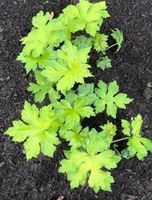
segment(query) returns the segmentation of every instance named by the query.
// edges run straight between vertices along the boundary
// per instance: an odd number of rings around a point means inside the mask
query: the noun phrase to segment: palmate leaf
[[[46,106],[42,108],[39,111],[38,109],[35,105],[31,105],[27,102],[25,102],[24,108],[22,112],[22,121],[15,121],[13,122],[13,126],[6,131],[6,134],[12,137],[13,137],[13,141],[18,142],[24,142],[24,146],[27,160],[31,159],[32,158],[37,158],[41,151],[44,155],[46,155],[52,157],[53,157],[54,151],[56,150],[56,146],[60,143],[58,137],[57,139],[56,133],[59,127],[59,124],[54,117],[54,111],[53,111],[51,106]]]
[[[32,55],[32,57],[38,57],[45,53],[45,49],[46,49],[48,45],[55,46],[55,47],[59,45],[62,42],[68,39],[70,39],[69,38],[66,33],[62,24],[62,20],[61,22],[60,19],[56,18],[57,19],[52,19],[53,15],[51,15],[48,13],[44,14],[43,11],[40,11],[33,19],[32,23],[33,25],[31,32],[25,37],[21,39],[22,43],[26,46],[23,49],[24,55]]]
[[[115,124],[114,126],[113,124],[108,122],[108,123],[101,126],[102,130],[103,131],[98,132],[94,129],[92,129],[88,132],[86,137],[83,138],[82,148],[87,150],[87,151],[90,155],[105,151],[109,149],[114,136],[115,136],[116,132]]]
[[[41,11],[34,17],[33,18],[33,22],[32,20],[33,27],[30,33],[25,37],[21,39],[22,43],[26,46],[23,49],[24,54],[25,56],[30,55],[33,57],[40,57],[40,55],[44,54],[46,48],[49,43],[48,38],[48,33],[52,32],[49,29],[48,23],[51,18],[52,18],[50,14],[48,13],[44,14],[43,11]]]
[[[35,102],[39,102],[41,103],[45,98],[47,94],[48,94],[50,101],[53,102],[57,101],[60,97],[59,93],[53,88],[53,84],[52,84],[48,81],[47,80],[45,77],[43,77],[40,71],[36,71],[35,74],[36,83],[30,83],[29,88],[28,86],[28,91],[32,92],[35,96],[34,95],[35,99],[34,97]]]
[[[114,123],[108,122],[107,123],[107,124],[102,125],[104,126],[100,126],[102,129],[102,135],[104,133],[105,134],[109,137],[108,138],[110,137],[111,138],[111,142],[110,143],[112,142],[113,138],[116,134],[117,129],[116,125],[112,124]]]
[[[89,131],[89,128],[88,127],[83,129],[82,127],[78,125],[79,126],[74,127],[73,130],[68,130],[67,128],[61,129],[60,128],[59,134],[60,132],[60,137],[64,139],[68,142],[70,143],[68,144],[72,147],[70,148],[78,148],[82,146],[84,141],[84,138],[86,138]]]
[[[103,70],[107,69],[112,67],[111,60],[112,59],[110,59],[106,56],[104,57],[101,58],[101,59],[97,61],[97,67],[102,69]]]
[[[91,36],[95,36],[96,32],[99,31],[101,25],[103,21],[103,19],[109,17],[109,15],[106,9],[107,9],[105,2],[94,3],[94,4],[86,0],[80,0],[80,1],[76,6],[70,5],[66,7],[63,11],[62,18],[64,19],[63,22],[67,27],[68,31],[73,33],[79,31],[79,30],[83,30],[85,29],[87,33],[91,35]]]
[[[78,50],[80,50],[86,48],[92,48],[93,45],[92,38],[88,38],[82,35],[82,36],[75,37],[77,38],[71,42],[76,46],[77,46]]]
[[[35,70],[39,63],[40,67],[44,67],[48,64],[50,59],[54,59],[55,58],[51,56],[54,52],[52,47],[57,46],[62,42],[66,40],[68,37],[64,30],[63,31],[63,26],[61,21],[57,19],[52,19],[53,15],[52,15],[48,13],[44,14],[41,10],[34,18],[33,16],[32,24],[33,26],[31,31],[27,36],[22,38],[21,40],[24,47],[17,59],[26,64],[26,66],[25,67],[28,73],[31,70]]]
[[[84,185],[87,181],[89,185],[91,187],[97,192],[101,189],[107,191],[111,191],[111,185],[114,181],[114,180],[109,171],[105,170],[106,169],[110,170],[116,167],[118,162],[120,161],[120,157],[116,155],[114,151],[109,150],[109,143],[106,148],[107,149],[103,149],[104,140],[103,139],[102,133],[98,133],[93,129],[88,133],[88,137],[84,138],[84,145],[81,146],[84,148],[73,148],[72,147],[70,151],[65,151],[65,153],[66,159],[64,159],[60,162],[61,166],[58,172],[65,173],[66,171],[68,180],[71,182],[71,188],[76,188],[80,185]]]
[[[75,24],[74,26],[73,21],[77,16],[78,18],[78,8],[77,10],[76,6],[72,5],[68,5],[64,10],[63,8],[63,13],[60,14],[59,17],[62,22],[62,23],[65,27],[65,29],[67,32],[68,33],[71,35],[72,32],[76,32],[76,30],[79,30],[80,26],[79,24]]]
[[[130,124],[130,122],[126,120],[122,120],[123,133],[128,136],[130,136],[128,143],[128,147],[125,151],[128,153],[129,157],[132,157],[136,155],[139,160],[143,160],[147,155],[149,150],[150,151],[152,152],[152,140],[149,139],[141,136],[141,129],[143,121],[141,115],[137,115],[131,122]]]
[[[96,95],[92,93],[88,94],[84,92],[82,92],[82,87],[89,88],[92,88],[92,83],[90,87],[90,84],[86,84],[86,86],[84,86],[85,84],[78,88],[78,94],[74,93],[73,91],[69,91],[65,97],[65,99],[64,99],[59,102],[53,103],[54,108],[56,117],[62,122],[65,123],[66,127],[68,128],[72,128],[79,125],[81,119],[85,118],[90,118],[90,117],[95,115],[93,107],[90,106],[94,103],[94,102],[96,98]],[[80,95],[79,93],[80,90]]]
[[[118,29],[113,29],[112,32],[111,36],[116,40],[116,43],[118,47],[117,49],[117,53],[120,49],[123,41],[124,41],[123,32]]]
[[[48,22],[48,21],[52,19],[53,15],[51,15],[48,11],[45,15],[43,11],[40,11],[37,15],[33,17],[32,21],[32,25],[36,28],[38,28],[45,27]]]
[[[107,44],[108,38],[108,36],[104,34],[101,34],[97,33],[93,39],[94,47],[94,49],[98,52],[104,52],[108,47],[108,42]]]
[[[92,143],[90,141],[90,147],[88,147],[88,152],[91,147],[90,152],[92,152],[92,148],[96,151],[98,148],[103,151],[108,149],[113,139],[113,138],[116,134],[116,130],[117,130],[116,126],[109,122],[108,123],[101,126],[102,131],[99,133],[94,129],[93,128],[90,132],[88,127],[84,128],[84,129],[80,126],[79,125],[74,127],[72,130],[68,130],[66,126],[62,128],[60,128],[60,136],[68,142],[72,149],[73,147],[74,149],[82,147],[82,148],[86,148],[88,138],[90,138],[91,136],[92,142]],[[94,145],[95,140],[97,140],[96,142],[96,146],[92,147],[92,145]],[[98,140],[97,139],[98,137]]]
[[[87,101],[91,102],[91,103],[95,101],[93,100],[97,97],[96,96],[94,93],[94,84],[93,83],[89,83],[89,84],[84,83],[80,85],[79,86],[77,92],[80,97],[83,98],[83,97],[88,95],[88,97],[89,97]]]
[[[60,49],[62,50],[58,50],[57,58],[59,58],[55,61],[52,61],[51,65],[45,69],[44,69],[42,73],[50,82],[58,84],[57,85],[57,90],[62,92],[64,94],[73,87],[75,83],[83,83],[85,78],[92,76],[92,75],[89,70],[91,66],[87,64],[87,61],[89,57],[90,48],[86,48],[79,50],[78,50],[76,46],[73,45],[69,42],[68,42]]]
[[[129,139],[128,145],[128,149],[130,157],[132,157],[136,155],[139,160],[143,160],[148,154],[148,151],[151,151],[152,153],[152,141],[150,139],[143,137],[139,137],[137,138],[133,137]]]
[[[142,124],[143,124],[143,120],[141,116],[141,115],[138,114],[131,122],[131,123],[128,121],[123,119],[122,122],[123,131],[124,135],[131,136],[138,136],[136,137],[140,136]]]
[[[98,97],[99,98],[95,101],[95,105],[96,113],[98,113],[102,112],[106,109],[107,114],[113,117],[114,118],[116,118],[117,110],[117,108],[125,109],[127,104],[128,104],[134,100],[129,98],[128,98],[126,94],[122,93],[118,93],[119,91],[119,86],[118,86],[116,81],[111,82],[109,85],[108,85],[102,81],[100,81],[98,85],[98,89],[96,89],[96,94]]]
[[[29,73],[32,69],[34,72],[37,68],[38,67],[43,69],[44,68],[48,66],[50,62],[51,59],[55,59],[56,58],[56,54],[52,47],[50,46],[45,49],[43,54],[38,57],[33,57],[32,54],[26,55],[24,55],[24,50],[21,52],[17,58],[17,60],[23,62],[21,63],[25,63],[25,68],[27,73]]]

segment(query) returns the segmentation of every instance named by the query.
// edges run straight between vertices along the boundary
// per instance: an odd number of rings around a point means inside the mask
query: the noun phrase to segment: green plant
[[[56,133],[58,130],[59,126],[59,122],[55,119],[54,114],[54,112],[51,106],[51,105],[46,106],[42,108],[39,111],[38,109],[35,105],[31,105],[27,102],[25,102],[24,108],[21,114],[22,121],[14,121],[13,123],[13,127],[9,128],[6,132],[9,136],[13,137],[13,141],[18,142],[24,142],[24,147],[26,152],[26,156],[28,160],[32,158],[33,157],[37,158],[37,157],[41,151],[44,155],[46,155],[52,157],[57,145],[60,143]]]
[[[111,36],[114,37],[112,38],[116,40],[116,44],[118,47],[117,48],[117,52],[120,50],[122,43],[124,40],[122,31],[120,31],[120,30],[116,28],[117,29],[113,29],[112,32]]]
[[[28,89],[28,91],[32,92],[35,96],[35,102],[39,102],[41,103],[45,99],[46,95],[48,95],[50,100],[51,101],[53,102],[59,99],[60,99],[60,95],[59,92],[54,89],[53,84],[49,84],[51,83],[43,76],[42,76],[41,72],[37,70],[36,72],[35,70],[35,75],[36,83],[30,83]]]
[[[100,188],[104,190],[109,191],[111,190],[111,185],[114,181],[114,180],[109,171],[106,171],[116,167],[121,158],[118,154],[117,156],[114,151],[110,150],[110,142],[111,142],[110,138],[106,138],[110,140],[105,143],[105,137],[104,133],[99,133],[94,129],[93,129],[89,132],[87,132],[85,136],[81,145],[81,148],[75,148],[65,152],[66,159],[62,160],[61,162],[61,166],[59,170],[59,171],[63,173],[66,172],[72,188],[78,187],[80,185],[84,185],[87,180],[90,187],[92,187],[97,193],[100,189]],[[106,133],[107,135],[110,133]]]
[[[111,82],[109,85],[108,85],[102,81],[99,81],[98,86],[98,87],[96,90],[96,94],[98,98],[96,99],[95,104],[96,113],[102,112],[106,109],[107,114],[113,117],[114,118],[116,118],[117,110],[117,108],[126,109],[126,104],[129,104],[133,99],[128,98],[126,94],[122,93],[118,93],[119,91],[119,86],[118,86],[116,81]]]
[[[103,70],[107,69],[112,67],[111,60],[112,59],[110,59],[106,56],[97,61],[97,67],[102,69]]]
[[[146,85],[150,88],[152,88],[152,83],[151,82]]]
[[[151,140],[144,137],[142,137],[141,133],[141,129],[143,121],[141,116],[139,115],[138,115],[133,119],[132,119],[131,123],[126,120],[122,120],[122,124],[123,130],[124,135],[128,136],[128,144],[127,142],[128,148],[123,151],[123,155],[124,153],[126,154],[130,157],[132,157],[136,155],[139,160],[142,160],[146,155],[147,157],[148,151],[152,151],[152,142]]]
[[[117,129],[116,125],[109,121],[98,128],[99,130],[94,129],[84,126],[84,122],[85,118],[95,117],[97,113],[106,111],[107,115],[116,118],[118,109],[126,109],[126,105],[134,100],[129,98],[123,93],[119,93],[119,87],[116,81],[107,84],[100,80],[97,86],[90,82],[94,76],[90,61],[93,49],[100,58],[97,62],[97,67],[103,70],[112,67],[111,61],[105,53],[111,48],[117,45],[117,51],[119,51],[123,40],[123,33],[117,29],[113,29],[111,35],[109,36],[99,31],[104,19],[110,16],[107,10],[105,2],[91,3],[86,0],[80,0],[79,4],[67,6],[57,18],[53,18],[53,13],[48,13],[44,14],[42,10],[33,18],[32,23],[33,26],[31,32],[21,40],[24,47],[17,59],[24,63],[27,74],[32,71],[35,77],[35,82],[29,84],[28,90],[34,94],[35,102],[42,103],[48,97],[47,105],[40,108],[25,101],[23,112],[21,114],[21,120],[13,122],[13,126],[6,131],[6,134],[12,137],[14,142],[23,142],[27,159],[37,158],[40,153],[52,157],[58,145],[62,139],[66,140],[69,145],[69,149],[65,152],[65,158],[60,163],[59,172],[66,173],[72,188],[87,184],[97,192],[101,189],[107,191],[111,191],[111,184],[115,181],[110,172],[111,169],[116,168],[120,160],[124,157],[129,158],[136,155],[138,159],[142,159],[146,156],[148,151],[152,151],[152,144],[151,140],[141,136],[140,132],[142,121],[140,114],[130,123],[126,120],[122,120],[123,134],[127,136],[116,140],[117,134]],[[123,140],[128,140],[127,147],[121,154],[115,149],[114,144]],[[109,38],[112,37],[117,42],[109,46]]]
[[[66,42],[61,48],[61,49],[57,50],[57,59],[50,62],[49,67],[45,68],[42,72],[42,75],[47,78],[50,83],[56,83],[57,87],[57,90],[62,92],[64,94],[69,90],[76,84],[74,83],[84,83],[84,78],[91,77],[92,75],[88,68],[92,67],[86,63],[89,57],[90,48],[84,48],[80,50],[78,50],[76,46],[71,43],[70,41],[66,41]]]

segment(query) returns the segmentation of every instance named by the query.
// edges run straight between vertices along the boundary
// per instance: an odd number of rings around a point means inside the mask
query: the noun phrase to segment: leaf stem
[[[108,47],[105,51],[106,51],[116,46],[118,44],[116,43]]]
[[[112,143],[115,143],[123,141],[129,139],[131,137],[127,137],[123,138],[112,141]]]

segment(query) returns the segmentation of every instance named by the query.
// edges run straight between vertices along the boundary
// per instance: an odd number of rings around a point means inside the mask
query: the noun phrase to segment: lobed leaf
[[[116,43],[118,47],[117,49],[117,53],[120,49],[123,41],[124,41],[123,32],[118,29],[113,29],[112,32],[111,36],[116,40]]]
[[[13,141],[18,142],[24,142],[24,146],[27,160],[31,159],[32,158],[37,158],[41,151],[44,155],[46,155],[52,157],[53,157],[54,151],[56,150],[56,146],[60,143],[58,137],[57,139],[56,133],[59,127],[58,123],[54,117],[54,111],[53,111],[51,106],[46,106],[42,108],[39,111],[38,109],[35,105],[31,105],[27,102],[25,102],[23,111],[22,112],[22,120],[13,122],[13,126],[6,131],[6,134],[12,137],[13,137]]]
[[[97,67],[102,69],[103,70],[107,69],[112,67],[111,60],[112,59],[110,59],[106,56],[104,57],[100,60],[97,61]]]
[[[94,49],[98,52],[105,52],[105,51],[108,47],[108,42],[107,44],[108,38],[108,36],[104,34],[101,34],[97,33],[93,39],[94,47]]]
[[[148,152],[148,151],[152,151],[152,141],[149,139],[141,136],[141,129],[143,121],[141,115],[138,114],[134,119],[133,118],[130,124],[130,122],[126,120],[122,120],[123,133],[128,136],[130,136],[128,143],[127,142],[128,148],[124,151],[127,152],[128,156],[128,157],[132,157],[136,155],[139,160],[143,160],[143,158],[147,156]]]
[[[80,50],[86,48],[92,48],[93,44],[92,42],[92,38],[88,38],[82,35],[83,36],[77,36],[75,40],[72,41],[75,46],[78,46],[76,47]]]
[[[61,15],[63,19],[63,22],[67,28],[68,31],[73,33],[82,30],[86,30],[86,32],[92,36],[95,36],[96,32],[100,30],[100,27],[102,23],[105,18],[109,17],[109,15],[107,11],[107,8],[105,4],[105,1],[97,3],[91,3],[88,1],[84,0],[80,0],[80,1],[76,6],[70,5],[66,7],[63,11],[63,15],[62,13]]]
[[[107,114],[113,117],[114,118],[116,118],[117,110],[117,108],[125,109],[127,104],[129,104],[133,99],[128,98],[126,94],[122,93],[118,93],[119,91],[119,86],[118,86],[116,81],[111,82],[109,85],[108,85],[102,81],[100,81],[96,90],[96,94],[98,97],[99,98],[95,101],[95,105],[96,113],[104,112],[102,111],[106,110]]]
[[[94,102],[96,98],[96,95],[93,94],[92,84],[85,84],[87,85],[83,85],[78,88],[78,94],[75,93],[71,91],[68,92],[64,99],[59,102],[53,103],[54,108],[55,110],[56,116],[61,122],[65,123],[68,128],[72,128],[78,126],[80,122],[80,120],[86,118],[84,117],[90,118],[90,117],[95,115],[93,107],[90,106],[94,103]],[[89,89],[87,93],[87,90],[83,92],[82,89],[84,87]],[[90,90],[91,88],[92,93],[88,94],[88,93]]]
[[[71,147],[72,148],[76,149],[81,147],[82,146],[83,146],[84,139],[87,138],[87,135],[89,131],[89,128],[88,127],[83,129],[81,126],[77,126],[72,130],[68,130],[67,128],[63,129],[60,129],[60,136],[68,142],[69,142],[69,144]]]
[[[28,73],[32,70],[35,71],[38,67],[43,68],[48,66],[50,62],[50,60],[55,58],[55,53],[52,48],[53,47],[48,46],[50,47],[46,48],[44,53],[38,57],[34,57],[30,54],[28,55],[24,55],[24,50],[21,52],[17,58],[17,60],[23,62],[21,63],[25,63],[25,68],[27,73]]]
[[[60,97],[59,93],[53,88],[53,84],[52,84],[48,81],[47,80],[45,77],[43,77],[40,71],[36,71],[35,73],[36,83],[30,83],[29,88],[28,86],[28,91],[32,92],[35,96],[35,102],[40,102],[40,103],[44,100],[46,95],[48,94],[49,98],[51,102],[57,101]]]
[[[110,172],[106,171],[105,169],[109,170],[115,168],[120,160],[120,157],[116,155],[113,151],[109,150],[108,150],[101,152],[99,150],[91,152],[87,148],[83,150],[85,151],[78,149],[72,149],[69,151],[65,152],[66,159],[64,159],[60,162],[61,166],[58,172],[65,173],[66,171],[68,180],[71,182],[71,188],[75,188],[79,186],[80,185],[84,185],[87,181],[90,187],[91,187],[97,192],[101,189],[105,190],[106,191],[111,191],[111,185],[114,181],[112,176],[111,176]],[[89,139],[88,142],[88,147],[89,147],[91,143],[92,148],[93,146],[97,147],[97,145],[95,145],[95,142],[99,142],[98,136],[95,140],[95,135],[91,134]]]
[[[86,48],[84,49],[78,50],[76,46],[73,45],[69,42],[68,42],[60,49],[62,50],[58,50],[58,60],[54,61],[53,61],[51,66],[43,70],[42,74],[48,79],[48,81],[52,82],[57,84],[57,90],[62,92],[64,94],[72,88],[75,84],[76,83],[84,83],[84,78],[86,78],[92,76],[91,71],[90,73],[89,69],[91,66],[87,64],[87,61],[89,57],[88,55],[90,51],[90,48]]]

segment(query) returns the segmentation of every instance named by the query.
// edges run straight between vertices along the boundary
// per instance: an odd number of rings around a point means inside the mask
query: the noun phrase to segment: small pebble
[[[42,186],[40,189],[40,192],[43,192],[44,190],[44,188]]]
[[[5,162],[1,162],[0,164],[0,168],[4,166]]]
[[[8,82],[10,80],[10,76],[9,75],[6,79]]]
[[[143,93],[144,96],[146,100],[150,100],[152,97],[152,89],[148,88],[146,88]]]

